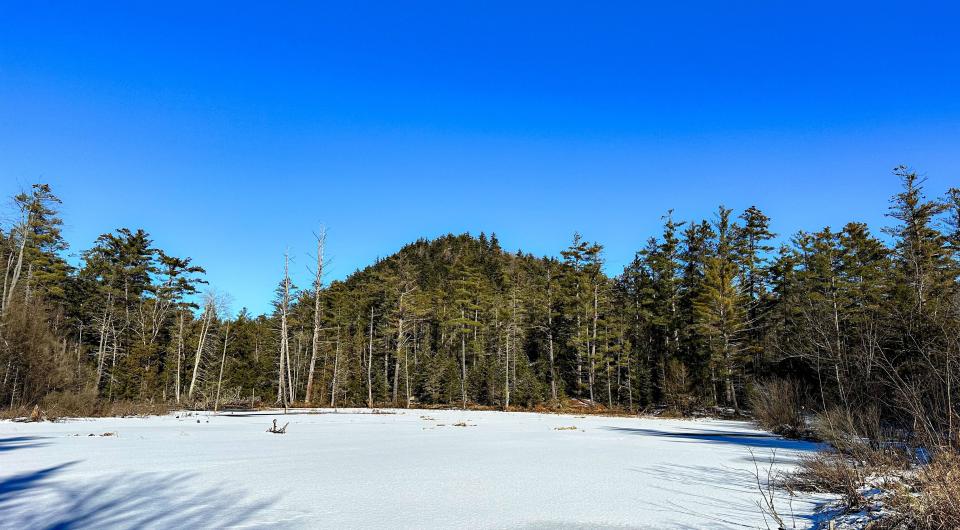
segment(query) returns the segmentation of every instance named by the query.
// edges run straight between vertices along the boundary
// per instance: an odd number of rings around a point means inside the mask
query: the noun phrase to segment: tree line
[[[335,406],[402,406],[425,405],[523,407],[581,406],[635,411],[663,407],[682,413],[704,407],[744,410],[766,380],[791,380],[810,409],[872,410],[912,430],[956,439],[956,375],[960,351],[960,189],[929,198],[917,173],[900,166],[893,171],[903,187],[889,203],[887,225],[878,232],[859,221],[782,238],[772,232],[769,218],[756,206],[738,213],[722,206],[707,220],[681,220],[668,210],[661,229],[617,276],[606,274],[602,245],[577,235],[557,256],[540,257],[502,249],[496,235],[451,235],[415,242],[340,281],[324,283],[323,232],[318,237],[312,284],[296,287],[287,272],[279,280],[270,314],[229,314],[221,297],[205,289],[204,268],[156,248],[146,231],[122,228],[100,236],[73,267],[67,262],[57,196],[43,183],[14,197],[16,220],[0,232],[0,260],[5,266],[0,315],[0,399],[13,408],[58,396],[82,394],[102,400],[134,400],[209,406],[241,402]]]

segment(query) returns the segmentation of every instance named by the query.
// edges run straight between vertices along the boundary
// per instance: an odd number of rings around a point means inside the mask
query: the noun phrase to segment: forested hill
[[[467,234],[418,241],[340,282],[333,282],[325,292],[324,316],[326,329],[340,329],[341,352],[360,370],[338,371],[338,391],[347,402],[357,400],[350,388],[359,389],[361,402],[406,404],[411,402],[506,404],[510,402],[531,405],[553,397],[552,386],[563,387],[556,379],[574,376],[573,358],[580,361],[581,384],[585,357],[568,354],[558,338],[564,288],[571,293],[580,279],[585,302],[587,283],[610,284],[600,269],[599,247],[579,241],[569,260],[538,258],[520,253],[505,253],[495,235],[474,237]],[[310,292],[300,305],[309,305]],[[343,350],[346,338],[350,338],[348,349]],[[550,342],[554,351],[551,364]],[[332,390],[333,372],[329,376]]]
[[[568,247],[547,258],[503,251],[494,235],[452,235],[416,242],[341,281],[296,287],[279,277],[272,315],[228,317],[216,296],[202,297],[204,269],[156,248],[144,230],[119,229],[97,238],[74,269],[62,258],[67,246],[60,234],[59,199],[43,184],[15,197],[17,221],[0,232],[4,276],[0,352],[0,397],[7,406],[128,400],[215,406],[225,403],[402,406],[418,404],[528,406],[568,404],[631,410],[661,405],[682,413],[696,407],[748,408],[770,392],[772,380],[787,381],[787,392],[813,410],[866,408],[932,432],[952,424],[960,353],[960,190],[928,197],[916,173],[898,167],[903,190],[891,199],[887,228],[855,223],[778,238],[759,207],[737,212],[721,207],[706,220],[680,220],[667,213],[662,228],[614,278],[604,274],[602,245],[575,236]]]

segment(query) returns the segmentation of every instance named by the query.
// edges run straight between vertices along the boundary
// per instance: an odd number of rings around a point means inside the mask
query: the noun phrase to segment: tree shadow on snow
[[[42,440],[47,437],[29,436],[16,436],[12,437],[0,438],[0,453],[22,449],[46,446],[47,442],[39,442],[36,440]]]
[[[694,517],[698,519],[711,521],[711,525],[718,527],[737,527],[742,521],[755,519],[759,512],[758,508],[752,500],[751,493],[756,490],[752,475],[741,470],[720,466],[716,467],[673,464],[663,464],[641,468],[630,468],[630,470],[648,477],[658,478],[658,489],[670,493],[670,500],[663,502],[639,501],[645,510]]]
[[[72,466],[75,462],[60,464],[60,465],[16,475],[6,478],[0,479],[0,513],[5,513],[8,508],[17,501],[18,494],[36,487],[42,487],[42,483],[50,477],[63,469]]]
[[[765,518],[763,510],[758,503],[762,499],[757,484],[756,470],[720,465],[715,466],[703,465],[659,464],[641,468],[629,468],[635,472],[658,479],[658,489],[671,493],[670,500],[663,502],[639,501],[646,510],[694,517],[709,522],[710,528],[756,528],[757,524],[744,524]],[[808,527],[814,522],[812,512],[817,501],[791,497],[785,492],[777,491],[776,496],[777,507],[787,524]],[[770,465],[758,456],[761,484],[766,487],[765,465]],[[679,528],[698,528],[703,526],[686,526],[678,523]]]
[[[715,444],[732,444],[752,448],[782,450],[787,451],[815,451],[821,446],[813,442],[786,439],[772,434],[731,431],[705,430],[694,430],[678,432],[644,428],[632,428],[608,426],[604,429],[633,435],[663,437],[677,440],[698,443],[703,442]]]
[[[196,475],[188,473],[140,473],[108,475],[89,480],[63,480],[56,475],[77,463],[71,462],[6,478],[0,480],[0,528],[62,529],[85,528],[221,528],[253,523],[256,515],[269,507],[276,499],[249,501],[244,493],[223,488],[196,489],[190,487]],[[259,527],[270,526],[271,521],[262,519],[254,523]]]

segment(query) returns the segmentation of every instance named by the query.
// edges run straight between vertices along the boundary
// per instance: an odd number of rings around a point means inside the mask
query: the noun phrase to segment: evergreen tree
[[[745,332],[747,328],[746,297],[738,280],[739,265],[736,254],[736,230],[730,219],[731,210],[720,206],[714,228],[717,237],[711,255],[707,258],[703,281],[703,287],[693,306],[698,326],[706,338],[711,357],[711,377],[722,385],[723,404],[739,409],[738,382],[743,380],[742,368]]]

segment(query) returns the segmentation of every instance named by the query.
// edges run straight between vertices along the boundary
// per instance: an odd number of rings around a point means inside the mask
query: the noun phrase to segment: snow
[[[856,530],[866,528],[880,520],[896,516],[896,512],[888,505],[896,485],[906,486],[901,482],[903,477],[896,474],[884,476],[867,477],[866,484],[858,489],[863,498],[863,504],[856,508],[850,509],[842,499],[824,503],[817,509],[817,529],[848,530]]]
[[[0,422],[0,528],[188,528],[192,527],[429,528],[768,528],[760,509],[751,449],[763,466],[773,450],[781,468],[803,453],[817,449],[814,444],[782,439],[755,429],[749,423],[713,420],[676,420],[472,411],[398,410],[385,413],[345,409],[290,412],[222,413],[179,413],[161,417],[82,419],[53,423]],[[817,498],[800,498],[791,502],[797,528],[810,527]],[[290,424],[286,435],[266,433],[273,419]],[[780,510],[791,526],[789,501],[780,499]]]

